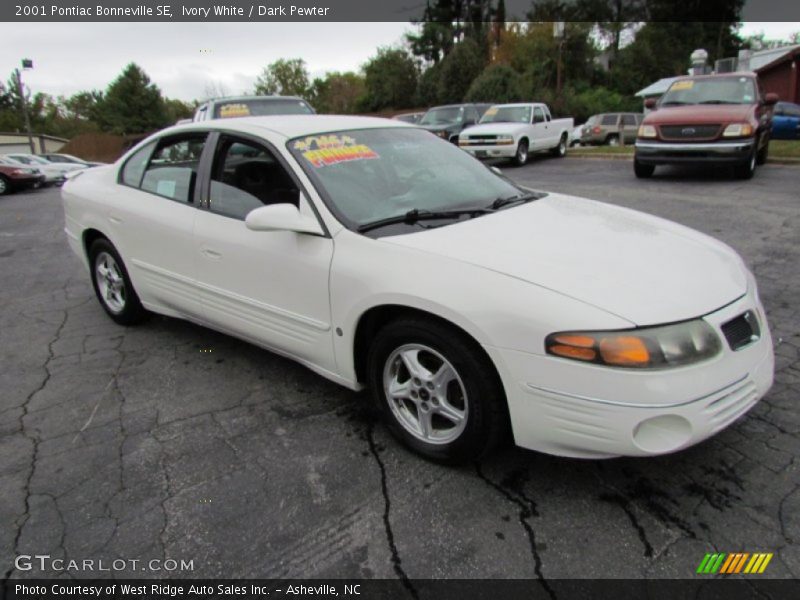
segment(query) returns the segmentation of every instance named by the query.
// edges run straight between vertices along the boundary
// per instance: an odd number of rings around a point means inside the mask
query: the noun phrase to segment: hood
[[[418,126],[424,129],[435,133],[437,132],[454,130],[458,128],[458,123],[448,123],[450,124],[432,125],[420,125]]]
[[[754,105],[744,104],[742,105],[694,105],[663,107],[648,113],[643,122],[647,124],[689,124],[741,122],[747,120],[753,110]]]
[[[708,236],[674,223],[631,210],[575,197],[551,194],[543,199],[457,224],[406,235],[386,237],[381,241],[437,254],[510,276],[563,294],[595,306],[640,326],[662,324],[693,318],[712,312],[747,293],[747,276],[742,261],[732,249]]]
[[[464,136],[468,136],[472,134],[514,134],[524,129],[527,124],[523,123],[504,123],[490,123],[480,124],[466,128],[461,135]]]

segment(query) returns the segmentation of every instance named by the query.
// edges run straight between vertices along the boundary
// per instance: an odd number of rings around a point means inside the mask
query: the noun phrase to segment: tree
[[[442,104],[461,102],[474,79],[481,73],[486,63],[486,55],[485,48],[472,39],[467,39],[457,45],[449,55],[442,61],[437,86],[437,102]]]
[[[146,73],[136,63],[129,63],[119,77],[109,85],[99,106],[98,120],[103,130],[118,134],[129,134],[149,132],[164,127],[169,123],[160,89],[152,83]]]
[[[192,117],[196,108],[197,107],[178,99],[166,98],[164,100],[164,109],[169,123],[175,123],[180,120]]]
[[[272,95],[276,94],[305,97],[309,90],[309,76],[303,59],[296,58],[294,59],[278,59],[263,70],[261,74],[256,81],[255,94],[262,95]]]
[[[487,28],[499,9],[505,16],[505,6],[502,0],[497,0],[503,9],[492,7],[492,0],[436,0],[433,5],[428,1],[421,20],[414,22],[419,28],[419,33],[405,35],[412,53],[426,61],[436,63],[443,59],[455,48],[458,43],[466,39],[473,39],[481,42],[486,39]]]
[[[352,114],[357,111],[358,105],[364,95],[365,87],[364,76],[351,72],[340,73],[333,72],[327,74],[322,78],[316,78],[311,85],[309,98],[316,109],[319,113],[336,114]]]
[[[516,102],[524,99],[521,77],[519,73],[507,65],[495,64],[486,68],[471,84],[465,98],[468,102],[486,102],[497,103]]]
[[[378,54],[367,62],[363,68],[365,76],[365,99],[361,107],[365,110],[373,111],[388,108],[405,108],[410,107],[414,99],[417,83],[418,71],[416,62],[405,49],[384,47],[378,49]]]

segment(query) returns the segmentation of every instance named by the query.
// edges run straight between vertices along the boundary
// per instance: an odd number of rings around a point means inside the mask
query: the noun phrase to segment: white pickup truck
[[[478,124],[461,131],[457,145],[477,158],[508,158],[520,166],[526,163],[531,152],[548,150],[559,158],[565,156],[569,142],[570,133],[575,126],[572,118],[553,119],[548,106],[542,103],[516,103],[510,104],[494,105],[485,112]]]

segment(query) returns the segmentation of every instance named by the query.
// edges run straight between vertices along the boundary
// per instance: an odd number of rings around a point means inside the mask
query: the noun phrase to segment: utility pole
[[[24,89],[20,69],[15,69],[14,73],[16,80],[19,94],[20,94],[25,127],[28,137],[31,154],[36,154],[31,127],[30,118],[27,104],[27,100]],[[22,59],[22,69],[33,69],[33,61],[29,59]]]

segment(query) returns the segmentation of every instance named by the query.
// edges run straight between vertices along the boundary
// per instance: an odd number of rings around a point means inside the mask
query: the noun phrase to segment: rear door
[[[237,134],[219,134],[208,174],[203,181],[204,197],[203,209],[198,211],[195,229],[194,253],[198,264],[198,283],[206,319],[216,328],[334,371],[328,281],[334,241],[329,237],[285,231],[252,231],[245,226],[245,218],[250,211],[268,204],[286,203],[298,206],[301,212],[315,216],[297,179],[286,161],[274,147],[261,140]]]
[[[636,136],[637,136],[638,126],[637,116],[633,113],[626,113],[621,116],[620,126],[621,128],[621,138],[627,144],[635,142]]]
[[[193,249],[193,234],[198,202],[197,178],[201,158],[206,148],[207,132],[194,132],[166,136],[143,147],[126,161],[119,174],[118,191],[107,199],[110,237],[122,255],[142,301],[182,315],[199,318],[201,314],[200,302],[195,287],[195,263]]]

